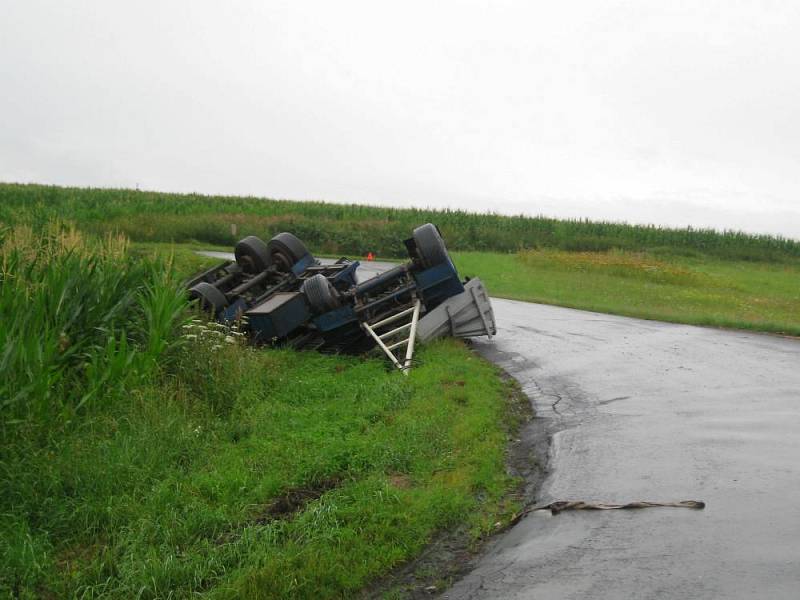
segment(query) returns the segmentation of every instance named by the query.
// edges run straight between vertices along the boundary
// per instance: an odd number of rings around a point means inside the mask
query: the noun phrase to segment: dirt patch
[[[106,539],[99,539],[90,543],[78,544],[65,548],[57,554],[55,562],[59,570],[66,573],[71,572],[76,569],[81,565],[87,564],[107,550],[108,547]]]
[[[412,486],[412,482],[411,478],[407,475],[403,474],[391,474],[389,477],[389,481],[391,485],[399,489],[408,489]]]
[[[339,486],[342,480],[338,477],[331,477],[316,482],[312,485],[302,486],[287,489],[283,493],[261,508],[252,520],[256,524],[265,524],[272,521],[289,519],[304,509],[307,504],[319,498],[325,493]]]
[[[262,525],[281,520],[290,520],[297,514],[303,511],[309,503],[320,498],[325,493],[339,486],[343,481],[341,477],[334,476],[307,485],[288,488],[268,503],[260,506],[253,513],[243,527],[255,524]],[[232,543],[242,535],[243,526],[223,532],[216,537],[215,543],[219,545]]]
[[[444,592],[458,580],[472,570],[494,536],[512,526],[513,514],[507,521],[497,523],[491,535],[476,541],[465,528],[441,532],[416,559],[402,565],[364,590],[360,597],[372,599],[383,598],[409,599],[414,600],[434,597]],[[510,492],[507,499],[520,503],[524,508],[533,505],[537,489],[544,477],[544,467],[547,454],[547,433],[541,420],[534,418],[531,401],[522,391],[519,385],[510,375],[503,373],[502,377],[507,384],[508,396],[507,421],[510,441],[507,450],[506,467],[509,473],[520,478],[519,486]],[[398,485],[403,479],[396,480],[394,475],[389,478],[393,485]]]
[[[444,381],[443,384],[445,388],[452,387],[464,387],[465,385],[465,381],[461,380],[447,380],[449,381]]]

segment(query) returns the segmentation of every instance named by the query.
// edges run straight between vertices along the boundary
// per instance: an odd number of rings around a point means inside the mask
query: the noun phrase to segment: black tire
[[[190,298],[199,300],[202,309],[216,313],[228,306],[228,301],[224,294],[214,286],[207,282],[200,282],[189,290]]]
[[[237,264],[247,273],[259,273],[267,269],[270,264],[270,253],[266,244],[259,238],[255,236],[248,236],[237,243],[234,252]]]
[[[323,274],[317,274],[303,282],[302,290],[312,309],[317,314],[324,314],[338,307],[339,306],[338,295],[329,282]]]
[[[413,236],[417,249],[418,256],[424,268],[431,268],[449,260],[449,256],[442,238],[437,228],[432,224],[429,223],[416,228],[413,232]]]
[[[287,232],[282,232],[273,237],[268,243],[267,246],[271,262],[281,271],[286,272],[290,271],[293,266],[302,259],[311,254],[303,243],[294,235]]]

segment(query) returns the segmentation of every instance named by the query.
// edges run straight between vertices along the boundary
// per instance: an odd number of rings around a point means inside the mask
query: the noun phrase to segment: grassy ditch
[[[517,508],[504,497],[515,482],[505,473],[504,457],[509,421],[506,410],[508,387],[493,368],[452,339],[425,347],[419,353],[421,364],[408,378],[388,370],[383,360],[250,348],[237,336],[188,313],[178,281],[195,260],[185,253],[172,263],[151,250],[133,252],[124,236],[94,239],[64,225],[51,224],[36,232],[25,227],[3,230],[0,240],[0,362],[0,541],[0,595],[15,597],[147,598],[205,596],[216,598],[317,598],[350,596],[397,565],[415,556],[439,531],[459,525],[477,539]]]
[[[721,260],[705,256],[686,256],[666,250],[646,252],[611,251],[607,252],[567,252],[552,250],[524,251],[510,255],[464,252],[453,253],[455,262],[462,274],[481,277],[493,295],[513,299],[545,303],[642,318],[702,325],[719,326],[800,335],[800,261],[762,262]]]

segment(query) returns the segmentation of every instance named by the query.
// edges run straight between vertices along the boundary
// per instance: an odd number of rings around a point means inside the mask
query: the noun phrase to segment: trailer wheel
[[[273,237],[268,243],[267,246],[272,263],[276,265],[280,271],[287,272],[298,262],[310,253],[302,241],[292,234],[287,232],[282,232]]]
[[[325,276],[321,274],[317,274],[306,280],[301,288],[314,312],[318,314],[324,314],[338,307],[339,305],[338,296]]]
[[[224,308],[228,305],[227,297],[217,288],[207,282],[200,282],[194,286],[189,290],[190,298],[199,300],[201,309],[216,313]]]
[[[413,229],[413,238],[416,245],[419,258],[425,268],[431,268],[449,260],[449,256],[442,238],[437,228],[433,224],[429,223]]]
[[[270,254],[267,245],[259,238],[255,236],[248,236],[237,243],[234,251],[236,261],[246,273],[258,273],[267,269],[270,263]]]

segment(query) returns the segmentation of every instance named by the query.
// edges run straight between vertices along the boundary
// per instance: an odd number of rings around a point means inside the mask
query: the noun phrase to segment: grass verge
[[[196,259],[184,249],[170,262],[152,248],[131,249],[123,237],[94,240],[65,225],[52,224],[38,233],[24,227],[2,232],[0,307],[9,319],[0,342],[4,380],[0,386],[0,594],[13,597],[150,598],[204,596],[215,598],[326,598],[354,595],[372,580],[417,555],[440,531],[460,525],[474,540],[511,516],[517,507],[505,494],[515,486],[503,463],[511,416],[507,413],[508,388],[491,365],[473,355],[463,344],[449,339],[420,349],[420,366],[407,377],[387,369],[381,358],[347,357],[251,348],[231,333],[197,319],[190,322],[178,281]]]
[[[454,260],[462,275],[479,276],[494,296],[656,320],[756,330],[800,336],[800,262],[775,263],[721,260],[707,257],[677,255],[667,250],[648,252],[609,251],[605,252],[567,252],[552,250],[534,250],[505,255],[494,253],[454,252]]]

